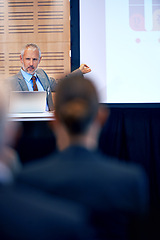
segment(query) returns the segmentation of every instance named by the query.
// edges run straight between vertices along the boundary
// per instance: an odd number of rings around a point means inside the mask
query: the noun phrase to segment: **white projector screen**
[[[100,98],[100,102],[105,103],[153,103],[160,102],[160,0],[98,0],[80,0],[80,62],[85,63],[91,67],[92,71],[88,76],[92,78],[98,90]]]

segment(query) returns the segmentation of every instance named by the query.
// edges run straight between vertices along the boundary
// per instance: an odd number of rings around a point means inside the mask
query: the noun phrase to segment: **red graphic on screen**
[[[152,30],[146,30],[145,25],[145,21],[149,16],[145,15],[145,4],[147,4],[145,0],[129,0],[129,21],[131,29],[135,31],[160,31],[160,0],[149,0],[147,1],[152,1],[151,8],[152,15],[152,19],[150,19],[151,22],[153,27]]]
[[[129,0],[129,11],[130,23],[130,27],[133,29],[131,30],[138,31],[145,31],[145,27],[144,14],[144,0]]]

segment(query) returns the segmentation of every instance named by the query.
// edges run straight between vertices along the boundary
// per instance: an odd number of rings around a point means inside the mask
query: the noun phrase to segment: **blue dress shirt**
[[[38,89],[38,91],[44,91],[43,87],[39,79],[37,78],[36,73],[33,75],[30,74],[26,72],[22,69],[21,68],[21,72],[23,76],[23,78],[24,78],[29,90],[29,91],[33,91],[33,81],[31,80],[32,76],[35,76],[36,78],[36,82]]]

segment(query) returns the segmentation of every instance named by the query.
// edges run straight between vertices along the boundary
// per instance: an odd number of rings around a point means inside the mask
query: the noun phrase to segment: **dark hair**
[[[55,109],[56,115],[59,119],[65,125],[67,129],[70,134],[77,134],[84,133],[88,128],[91,122],[92,122],[96,115],[98,110],[98,98],[96,90],[93,84],[89,79],[85,79],[82,77],[69,77],[71,78],[66,78],[62,80],[61,81],[58,85],[58,86],[55,99]]]

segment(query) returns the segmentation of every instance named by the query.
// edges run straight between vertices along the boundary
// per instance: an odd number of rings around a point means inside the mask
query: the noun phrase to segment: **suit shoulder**
[[[20,72],[18,72],[18,73],[8,77],[7,80],[10,81],[17,81],[20,75]]]
[[[106,158],[106,162],[108,162],[111,167],[115,169],[115,171],[119,171],[122,175],[128,175],[128,177],[134,178],[138,178],[144,176],[146,176],[146,173],[144,169],[141,165],[134,163],[130,162],[126,162],[126,161],[115,158],[102,156],[103,161],[105,161]]]
[[[37,74],[44,75],[48,78],[48,77],[47,73],[43,70],[44,69],[38,68],[36,72]]]
[[[8,83],[11,85],[11,89],[14,91],[21,91],[22,89],[21,84],[20,86],[20,81],[24,80],[23,79],[23,77],[20,70],[18,73],[7,78]]]

